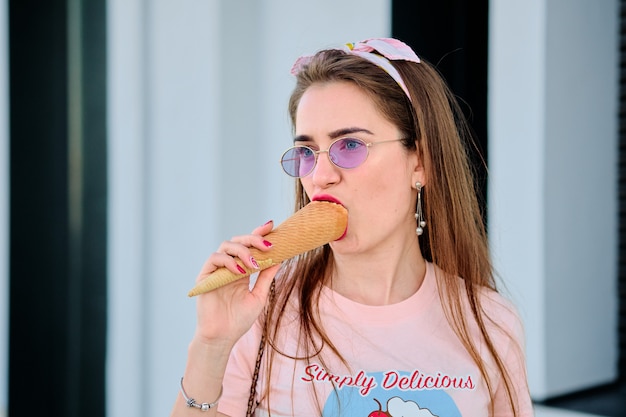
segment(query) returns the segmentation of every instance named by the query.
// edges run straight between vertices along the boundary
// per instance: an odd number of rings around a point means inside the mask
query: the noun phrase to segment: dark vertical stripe
[[[411,45],[419,55],[436,66],[440,71],[458,98],[476,136],[476,147],[469,145],[470,154],[477,176],[481,203],[486,214],[487,174],[485,164],[487,160],[487,95],[488,61],[488,0],[392,0],[392,35]]]
[[[10,157],[10,274],[9,416],[26,416],[33,412],[23,404],[30,404],[35,396],[36,401],[45,405],[47,415],[68,415],[65,401],[66,345],[67,284],[68,270],[67,246],[68,240],[67,148],[66,19],[65,0],[51,0],[37,4],[22,0],[11,0],[9,4]]]
[[[9,0],[10,197],[10,307],[9,330],[9,416],[29,416],[35,413],[58,416],[105,416],[106,259],[106,30],[105,0],[75,0],[69,7],[77,6],[78,14],[70,14],[67,0],[30,1],[26,0]],[[80,42],[71,42],[68,33],[73,23],[77,23],[75,34]],[[71,57],[77,57],[78,79],[68,64]]]
[[[106,120],[107,87],[106,76],[106,0],[82,0],[82,66],[83,70],[82,91],[82,117],[83,160],[82,173],[83,179],[82,208],[83,224],[81,236],[82,262],[81,276],[82,286],[79,300],[74,301],[79,303],[82,314],[81,321],[81,336],[80,381],[89,381],[89,390],[82,389],[79,416],[105,416],[105,378],[107,298],[107,138]],[[98,411],[94,410],[94,404],[98,404]]]

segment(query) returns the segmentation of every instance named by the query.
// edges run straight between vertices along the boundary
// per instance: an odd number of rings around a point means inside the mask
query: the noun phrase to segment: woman
[[[275,416],[529,416],[533,414],[526,381],[521,324],[512,306],[497,292],[484,228],[466,152],[467,129],[457,103],[436,70],[418,58],[408,46],[394,39],[371,39],[339,49],[329,49],[298,59],[292,70],[298,81],[288,105],[295,133],[294,147],[283,154],[283,169],[296,179],[296,211],[312,200],[334,201],[348,208],[348,230],[343,238],[260,273],[252,291],[244,279],[198,297],[198,323],[173,416],[195,415],[202,406],[211,415],[241,416],[253,413]],[[257,267],[249,248],[267,250],[272,244],[263,238],[274,227],[271,221],[251,232],[223,243],[202,267],[198,280],[221,266],[237,273],[236,256],[250,268]]]

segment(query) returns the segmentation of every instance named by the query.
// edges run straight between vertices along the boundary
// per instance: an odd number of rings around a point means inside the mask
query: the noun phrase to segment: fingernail
[[[245,274],[246,272],[244,268],[243,268],[239,265],[237,265],[237,268],[241,274]]]
[[[272,243],[266,240],[263,240],[263,244],[267,247],[272,247]]]
[[[251,256],[250,259],[251,262],[256,269],[259,269],[259,266],[257,262],[254,257]]]
[[[272,220],[267,221],[265,224],[264,222],[264,226],[274,221]]]

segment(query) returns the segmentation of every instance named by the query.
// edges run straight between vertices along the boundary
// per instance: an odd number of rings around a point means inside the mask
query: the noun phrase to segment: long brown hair
[[[386,72],[366,60],[339,50],[326,50],[317,53],[297,75],[297,83],[289,102],[289,111],[292,123],[295,128],[297,107],[304,92],[313,84],[341,81],[354,83],[371,98],[384,117],[397,126],[407,139],[403,144],[408,150],[417,151],[425,169],[426,185],[423,190],[424,214],[428,224],[419,240],[423,258],[437,265],[442,272],[437,276],[439,291],[447,318],[459,339],[478,367],[486,383],[491,399],[491,414],[494,406],[495,384],[489,377],[485,362],[478,349],[478,342],[471,338],[470,325],[475,323],[501,375],[513,415],[517,415],[517,401],[510,375],[487,330],[487,323],[493,323],[482,308],[480,292],[486,288],[496,292],[496,287],[483,217],[478,203],[474,176],[469,164],[466,147],[472,144],[470,130],[455,98],[436,69],[427,62],[416,63],[401,61],[392,62],[405,82],[411,95],[412,101]],[[327,245],[285,263],[279,274],[292,278],[278,280],[275,296],[268,307],[265,323],[266,341],[270,345],[266,377],[269,387],[272,359],[275,354],[284,354],[274,342],[280,330],[284,313],[295,299],[299,309],[299,327],[303,354],[293,359],[309,359],[319,354],[324,347],[346,363],[327,335],[319,319],[318,304],[321,290],[333,262],[332,250]],[[310,202],[297,180],[295,211]],[[463,304],[469,304],[472,316],[467,318],[464,312]],[[463,278],[464,290],[458,287],[458,277]],[[264,393],[268,402],[270,393]]]

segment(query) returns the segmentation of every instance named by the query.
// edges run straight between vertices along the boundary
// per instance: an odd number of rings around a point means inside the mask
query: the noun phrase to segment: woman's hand
[[[261,271],[253,288],[249,290],[249,278],[243,278],[209,292],[197,296],[197,323],[195,336],[189,345],[187,363],[184,375],[185,387],[189,395],[200,400],[200,402],[211,401],[219,397],[230,352],[236,341],[251,327],[262,311],[266,303],[272,281],[279,267],[278,265]],[[239,236],[222,243],[216,252],[209,257],[203,266],[196,280],[198,282],[217,269],[224,266],[235,273],[241,273],[234,257],[239,258],[246,266],[256,269],[255,261],[251,257],[250,248],[254,247],[262,251],[268,251],[272,245],[263,238],[273,229],[273,223],[269,222],[254,230],[250,235]],[[195,416],[197,410],[187,407],[183,396],[179,393],[171,413],[171,417]],[[210,417],[218,415],[214,407],[206,414]]]
[[[249,290],[249,278],[246,277],[209,292],[197,296],[197,323],[195,339],[199,342],[210,344],[221,344],[228,350],[252,325],[262,311],[267,301],[270,286],[279,266],[274,266],[260,272],[253,289]],[[229,241],[223,242],[215,253],[208,258],[195,281],[199,282],[209,274],[221,267],[225,267],[234,273],[241,273],[234,257],[238,257],[247,267],[257,269],[256,261],[251,257],[250,248],[253,247],[264,252],[271,248],[271,242],[265,241],[264,236],[272,230],[274,223],[270,221],[254,230],[252,234],[234,237]]]

